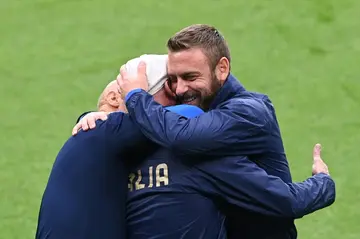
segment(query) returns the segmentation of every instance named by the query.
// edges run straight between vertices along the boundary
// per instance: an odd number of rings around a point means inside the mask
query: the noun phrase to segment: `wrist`
[[[135,89],[134,89],[128,92],[125,97],[125,104],[131,97],[131,96],[137,93],[142,91],[142,89],[141,88],[137,88]]]

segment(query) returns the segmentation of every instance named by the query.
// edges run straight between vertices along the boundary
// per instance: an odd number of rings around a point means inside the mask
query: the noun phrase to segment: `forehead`
[[[178,75],[182,74],[186,72],[201,72],[205,70],[209,67],[206,55],[204,54],[202,50],[198,48],[193,48],[195,49],[190,49],[178,52],[168,52],[168,74],[171,75]]]

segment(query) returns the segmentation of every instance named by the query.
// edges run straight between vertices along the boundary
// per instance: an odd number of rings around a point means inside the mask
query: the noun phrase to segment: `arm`
[[[128,99],[126,103],[129,114],[139,127],[143,134],[152,141],[162,146],[178,152],[207,155],[248,155],[258,153],[262,153],[265,149],[268,138],[271,128],[269,123],[273,118],[270,112],[261,100],[250,97],[238,99],[233,99],[228,105],[224,105],[219,109],[212,110],[194,118],[188,119],[177,114],[170,112],[160,105],[156,103],[150,95],[144,91],[133,93]]]
[[[331,177],[323,173],[317,174],[300,183],[284,183],[280,178],[268,175],[265,171],[249,160],[245,157],[232,157],[219,161],[217,160],[205,162],[197,166],[198,171],[192,175],[198,175],[199,179],[191,179],[192,183],[196,183],[194,186],[196,190],[202,190],[204,194],[209,194],[214,197],[223,199],[226,202],[233,205],[253,212],[271,216],[290,218],[298,218],[330,205],[335,201],[335,184]]]
[[[139,128],[129,116],[130,115],[120,112],[113,112],[108,115],[107,122],[103,123],[106,125],[107,133],[107,138],[113,147],[118,147],[121,145],[122,148],[131,149],[135,149],[134,147],[140,146],[149,141],[142,133]],[[178,113],[184,117],[194,117],[204,112],[197,107],[188,105],[178,105],[176,106],[172,106],[167,108],[169,111]],[[97,123],[101,123],[100,119]],[[82,114],[86,116],[86,113]]]
[[[83,131],[87,131],[89,129],[93,129],[96,127],[96,123],[102,122],[96,120],[100,120],[104,121],[107,120],[108,115],[115,112],[101,112],[87,111],[89,112],[85,112],[78,117],[77,122],[73,129],[73,135],[76,135],[79,130],[82,129]],[[175,113],[187,118],[192,118],[197,116],[203,113],[203,111],[199,108],[194,106],[188,105],[174,105],[176,106],[171,106],[167,107],[167,111],[168,110]],[[118,111],[116,112],[121,112],[122,111]],[[136,124],[135,126],[132,127],[136,127]]]

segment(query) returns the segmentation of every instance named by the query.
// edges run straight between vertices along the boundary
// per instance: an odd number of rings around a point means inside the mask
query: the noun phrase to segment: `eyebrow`
[[[178,76],[177,75],[182,77],[192,75],[201,75],[201,73],[197,71],[191,71],[189,72],[184,72],[180,74],[168,74],[168,77]]]

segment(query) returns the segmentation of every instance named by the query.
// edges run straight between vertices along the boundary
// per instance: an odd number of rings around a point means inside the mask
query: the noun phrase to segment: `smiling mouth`
[[[198,97],[195,96],[191,97],[184,99],[183,100],[184,103],[188,103],[193,101],[197,99],[196,98]]]

